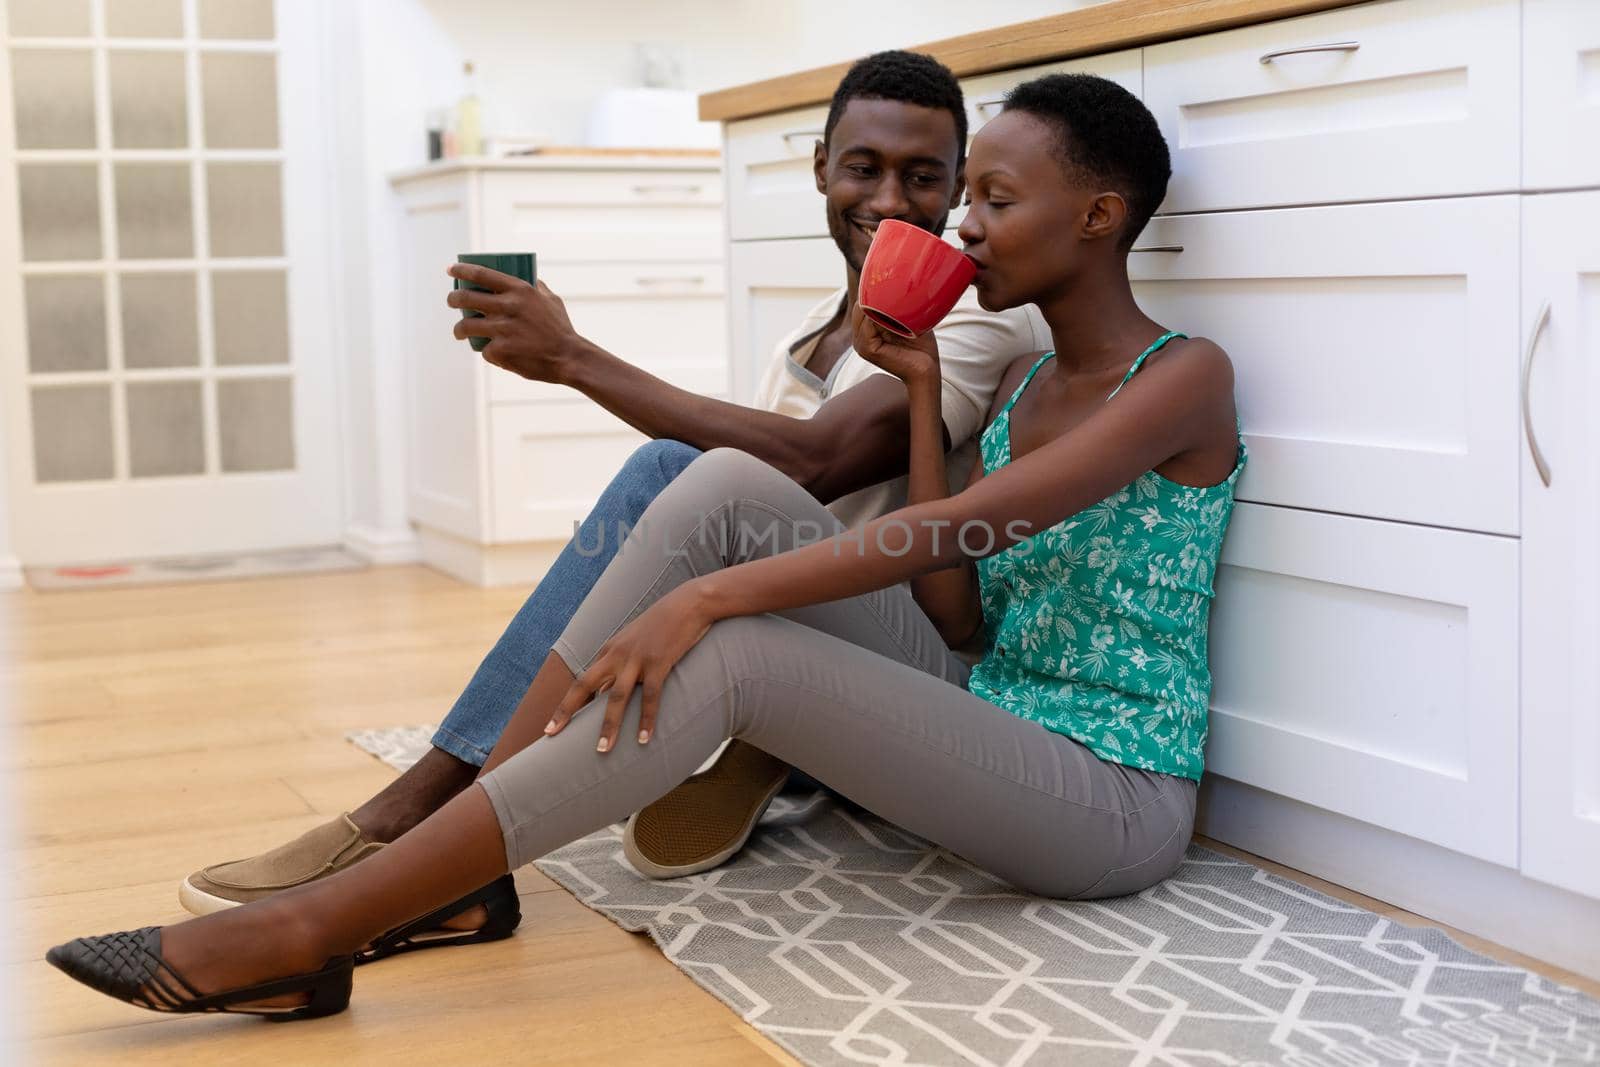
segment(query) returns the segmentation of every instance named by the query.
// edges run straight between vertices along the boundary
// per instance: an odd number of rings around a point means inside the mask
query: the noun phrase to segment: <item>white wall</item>
[[[1005,0],[999,4],[963,0],[755,0],[584,0],[580,3],[528,0],[420,0],[446,37],[439,44],[477,65],[486,134],[537,136],[553,143],[581,144],[590,103],[605,89],[636,85],[635,43],[666,46],[679,58],[685,87],[698,93],[843,61],[882,49],[904,47],[1087,6],[1097,0]]]

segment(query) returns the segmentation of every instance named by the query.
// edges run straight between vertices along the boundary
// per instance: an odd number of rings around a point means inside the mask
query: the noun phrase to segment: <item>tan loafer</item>
[[[384,848],[383,844],[368,840],[346,813],[326,824],[315,828],[288,843],[258,856],[217,864],[190,875],[179,887],[179,900],[182,907],[194,915],[205,915],[266,897],[285,889],[311,882],[342,870]]]
[[[639,872],[651,878],[664,879],[699,873],[719,866],[743,847],[764,812],[789,778],[789,765],[741,741],[732,740],[711,767],[691,777],[667,795],[631,816],[626,826],[623,843],[624,855]]]

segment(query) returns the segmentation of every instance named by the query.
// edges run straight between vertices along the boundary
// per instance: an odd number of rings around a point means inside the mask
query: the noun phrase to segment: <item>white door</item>
[[[799,240],[735,242],[730,246],[728,299],[731,330],[730,385],[732,400],[748,405],[773,355],[775,344],[800,324],[807,312],[846,283],[846,264],[830,237]],[[822,208],[819,202],[815,207],[820,219]]]
[[[43,564],[334,543],[340,536],[339,468],[328,273],[325,10],[310,0],[188,0],[165,4],[78,0],[64,4],[8,4],[0,14],[0,43],[10,68],[0,85],[0,261],[0,370],[16,552],[24,563]]]
[[[1522,738],[1521,869],[1529,876],[1600,898],[1600,593],[1600,381],[1600,241],[1600,191],[1527,197],[1524,204],[1523,285],[1525,416],[1522,474]]]

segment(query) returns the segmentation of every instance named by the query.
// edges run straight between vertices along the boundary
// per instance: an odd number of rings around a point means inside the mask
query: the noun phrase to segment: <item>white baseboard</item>
[[[22,568],[19,560],[13,556],[0,556],[0,591],[7,591],[21,589],[25,584]]]
[[[373,565],[391,565],[415,563],[420,560],[420,548],[417,537],[409,528],[402,530],[390,530],[358,524],[346,526],[343,537],[343,548]]]
[[[1195,830],[1208,837],[1486,939],[1576,973],[1600,980],[1600,901],[1524,877],[1516,871],[1208,773],[1204,779]]]
[[[500,545],[485,545],[469,541],[433,528],[419,525],[416,530],[420,561],[466,583],[480,586],[535,585],[544,575],[564,547],[565,541],[550,541]]]

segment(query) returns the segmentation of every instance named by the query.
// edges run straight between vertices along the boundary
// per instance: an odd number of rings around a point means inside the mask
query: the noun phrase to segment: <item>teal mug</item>
[[[520,278],[531,285],[536,283],[536,253],[472,253],[458,255],[457,262],[483,266],[502,273]],[[492,338],[471,335],[468,339],[473,351],[482,352]],[[454,282],[454,288],[490,291],[481,286],[456,278]],[[462,308],[462,318],[482,317],[482,312]]]

